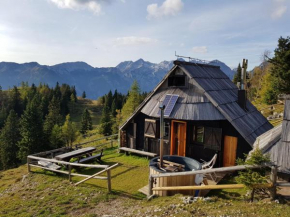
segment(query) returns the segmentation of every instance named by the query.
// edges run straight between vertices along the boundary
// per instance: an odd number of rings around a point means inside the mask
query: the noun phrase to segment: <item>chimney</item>
[[[238,103],[242,109],[243,108],[245,111],[246,107],[246,102],[247,100],[245,86],[246,88],[246,73],[248,62],[248,60],[244,59],[243,58],[242,69],[241,76],[240,89],[238,91]]]

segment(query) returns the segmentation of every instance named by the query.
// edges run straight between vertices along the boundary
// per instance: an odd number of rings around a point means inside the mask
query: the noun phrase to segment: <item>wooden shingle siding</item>
[[[259,148],[261,149],[263,153],[266,153],[270,155],[270,158],[272,162],[279,166],[278,169],[281,172],[285,173],[290,174],[290,99],[285,102],[284,114],[283,119],[283,123],[268,131],[257,138],[254,144],[254,148],[260,147]]]

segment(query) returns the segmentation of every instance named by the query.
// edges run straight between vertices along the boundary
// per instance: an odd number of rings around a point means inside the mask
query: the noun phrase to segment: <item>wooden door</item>
[[[170,154],[172,155],[185,156],[186,148],[186,126],[187,126],[186,122],[178,121],[172,121],[171,132],[171,145]]]
[[[230,166],[234,166],[236,162],[236,158],[237,144],[237,137],[225,136],[224,141],[224,147],[223,162],[223,166],[226,167]]]

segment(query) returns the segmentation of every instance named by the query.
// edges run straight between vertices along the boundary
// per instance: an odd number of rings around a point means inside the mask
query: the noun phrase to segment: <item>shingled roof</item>
[[[279,166],[278,169],[279,171],[290,174],[290,99],[285,102],[284,114],[283,119],[283,123],[268,131],[257,138],[255,143],[254,144],[254,148],[260,148],[263,153],[266,153],[270,155],[270,158],[272,162]]]
[[[174,61],[175,66],[171,69],[159,84],[137,109],[134,113],[121,128],[121,129],[133,118],[136,113],[141,112],[153,117],[157,117],[157,114],[159,102],[162,102],[166,94],[171,93],[186,96],[179,99],[169,118],[188,120],[228,120],[251,146],[253,145],[257,137],[269,130],[273,127],[267,120],[248,100],[246,103],[246,111],[237,103],[238,97],[238,87],[229,79],[227,75],[222,72],[218,66],[202,64],[191,63],[179,61]],[[164,90],[160,87],[171,73],[180,68],[192,81],[196,89],[182,89],[176,88]]]

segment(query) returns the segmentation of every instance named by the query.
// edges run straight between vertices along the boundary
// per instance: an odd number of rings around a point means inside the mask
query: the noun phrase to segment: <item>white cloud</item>
[[[156,18],[157,18],[170,15],[175,15],[180,11],[181,11],[183,7],[183,3],[182,0],[165,0],[161,6],[159,8],[157,4],[151,4],[147,6],[147,13],[148,11],[147,19]]]
[[[272,13],[271,16],[273,19],[278,19],[282,17],[283,15],[287,10],[287,6],[283,5],[279,5],[281,6],[276,7]]]
[[[86,9],[91,11],[96,14],[100,14],[101,12],[101,3],[106,2],[110,2],[110,0],[107,1],[103,0],[49,0],[58,6],[60,8],[66,8],[76,10],[82,10]]]
[[[184,43],[182,43],[181,42],[180,47],[184,47]]]
[[[207,47],[205,46],[195,46],[197,47],[193,47],[192,50],[194,53],[207,53]]]
[[[113,41],[114,45],[121,46],[129,46],[142,45],[156,43],[157,41],[158,40],[146,37],[141,37],[130,36],[126,37],[119,37],[117,38]]]

